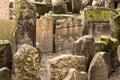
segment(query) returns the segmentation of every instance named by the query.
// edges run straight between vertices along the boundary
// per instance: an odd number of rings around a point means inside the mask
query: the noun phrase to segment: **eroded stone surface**
[[[95,51],[95,45],[94,38],[93,37],[89,35],[86,35],[80,38],[76,41],[75,42],[73,45],[73,54],[78,55],[84,55],[86,59],[86,68],[88,68],[91,60],[94,55]]]
[[[73,68],[71,68],[68,73],[68,75],[62,80],[88,80],[87,73],[83,71],[80,72]]]
[[[49,66],[48,65],[49,76],[49,80],[63,80],[66,76],[70,68],[74,68],[80,72],[81,71],[85,71],[86,70],[85,65],[85,57],[83,56],[67,55],[62,55],[57,57],[56,57],[52,59],[50,59],[48,60]]]
[[[2,67],[4,68],[0,68],[0,80],[11,80],[10,71],[7,67]]]
[[[30,46],[25,44],[24,46],[23,44],[15,54],[13,58],[14,62],[15,75],[16,75],[17,80],[41,80],[40,77],[40,61],[39,54],[36,48]]]
[[[17,11],[16,18],[16,22],[14,30],[12,33],[12,39],[13,37],[12,42],[12,50],[14,54],[21,46],[21,45],[26,44],[30,45],[35,47],[36,45],[36,14],[35,10],[34,5],[33,5],[27,0],[20,0],[17,5]]]
[[[108,57],[109,54],[104,52],[99,52],[94,56],[93,60],[91,61],[90,66],[88,71],[88,80],[108,80],[108,70],[110,69],[108,68],[109,65],[108,65],[110,62],[109,62],[109,59],[110,57]],[[109,62],[109,63],[108,62]]]

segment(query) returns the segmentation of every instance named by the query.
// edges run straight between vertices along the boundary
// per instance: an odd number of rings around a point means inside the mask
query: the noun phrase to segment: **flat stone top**
[[[113,11],[112,9],[106,8],[92,7],[88,8],[86,8],[85,11],[85,13],[84,13],[86,17],[86,20],[89,21],[109,21],[110,20],[110,16]]]
[[[8,40],[0,40],[0,44],[10,44],[10,41]]]

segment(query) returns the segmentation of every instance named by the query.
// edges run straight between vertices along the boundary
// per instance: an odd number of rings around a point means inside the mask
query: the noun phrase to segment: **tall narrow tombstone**
[[[33,47],[25,44],[21,46],[18,51],[17,51],[13,57],[14,65],[15,73],[17,80],[41,80],[40,77],[40,59],[39,54],[36,48]]]
[[[36,12],[34,6],[35,5],[33,5],[27,0],[20,0],[18,3],[17,7],[16,24],[13,32],[12,33],[13,38],[12,39],[13,44],[12,42],[13,55],[21,46],[21,45],[26,44],[27,44],[35,47],[36,45]]]

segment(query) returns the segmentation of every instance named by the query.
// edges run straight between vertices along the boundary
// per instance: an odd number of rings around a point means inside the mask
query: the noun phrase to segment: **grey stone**
[[[17,15],[16,20],[16,22],[15,27],[12,33],[12,48],[13,54],[22,46],[20,45],[27,44],[35,47],[36,45],[36,15],[35,6],[32,4],[27,0],[20,0],[17,5],[17,12],[16,17]]]
[[[0,80],[11,80],[10,71],[7,67],[2,67],[4,68],[0,68]]]
[[[49,80],[62,80],[66,77],[68,72],[70,68],[74,68],[78,71],[80,72],[81,71],[85,71],[86,70],[85,67],[85,57],[83,56],[78,56],[66,54],[59,56],[52,59],[49,59],[48,61],[49,65],[48,66],[49,76]]]
[[[86,62],[86,66],[87,70],[89,66],[91,60],[94,55],[95,51],[95,45],[94,38],[93,37],[89,35],[86,35],[80,38],[76,41],[74,42],[73,47],[73,54],[76,55],[81,55],[85,56]]]
[[[109,67],[110,68],[111,67],[110,62],[110,54],[109,54],[105,52],[98,52],[94,57],[90,64],[90,66],[88,72],[88,80],[108,80]]]
[[[88,80],[87,73],[83,71],[80,72],[73,68],[71,68],[68,73],[68,75],[62,80]]]
[[[24,45],[23,44],[15,54],[13,58],[14,62],[15,75],[16,75],[17,80],[41,80],[40,77],[40,61],[39,54],[36,48],[33,47],[25,44]]]

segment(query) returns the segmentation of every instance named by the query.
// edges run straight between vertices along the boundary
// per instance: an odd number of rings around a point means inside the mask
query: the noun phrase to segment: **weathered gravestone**
[[[27,0],[21,0],[18,2],[17,9],[16,22],[14,30],[12,33],[12,48],[13,54],[22,46],[20,45],[27,44],[35,47],[36,45],[36,14],[35,10],[34,5],[33,5]]]
[[[109,58],[110,58],[108,53],[102,52],[98,52],[94,57],[90,64],[90,66],[88,72],[88,80],[108,80],[108,62]]]
[[[6,67],[2,67],[4,68],[0,68],[0,80],[11,80],[10,70]]]
[[[83,56],[69,55],[70,54],[66,55],[62,55],[48,60],[48,65],[49,63],[48,67],[49,75],[49,80],[62,80],[66,77],[68,72],[70,68],[74,68],[78,71],[80,72],[81,71],[85,71],[86,70],[85,65],[85,57]]]
[[[5,67],[9,68],[11,71],[12,67],[12,53],[10,45],[10,42],[7,40],[0,40],[0,68]]]
[[[74,42],[73,47],[73,54],[76,55],[81,55],[85,56],[86,62],[86,68],[88,69],[90,63],[93,56],[94,56],[95,50],[95,45],[94,38],[93,37],[89,35],[86,35],[80,38],[76,41]]]
[[[98,8],[100,7],[95,8],[89,7],[91,8],[86,8],[84,11],[84,16],[85,14],[84,19],[84,34],[88,34],[93,36],[94,38],[95,36],[95,40],[98,40],[99,38],[99,36],[104,35],[111,36],[110,20],[110,14],[112,13],[112,9],[106,8]]]
[[[71,68],[68,73],[68,75],[62,80],[88,80],[88,77],[86,72],[82,71],[80,72],[73,68]]]
[[[110,54],[111,59],[112,69],[114,69],[119,66],[120,62],[119,64],[118,57],[117,50],[119,43],[117,39],[108,37],[109,36],[101,36],[99,41],[96,41],[95,44],[95,51],[98,52],[102,51],[107,52]]]
[[[13,58],[14,63],[14,67],[16,78],[18,80],[41,80],[40,77],[40,59],[39,54],[36,48],[33,47],[25,44],[21,46],[15,54]]]
[[[44,52],[53,52],[53,19],[51,15],[52,14],[47,13],[49,14],[45,14],[44,16],[40,16],[42,17],[38,20],[37,21],[37,30],[36,33],[37,31],[36,35],[37,33],[36,39],[37,37],[37,41],[41,47],[41,51]]]
[[[114,37],[118,39],[120,43],[120,26],[119,28],[120,24],[119,25],[120,17],[120,9],[118,9],[114,11],[111,16],[111,29],[113,30],[111,30],[113,34],[111,35]]]

